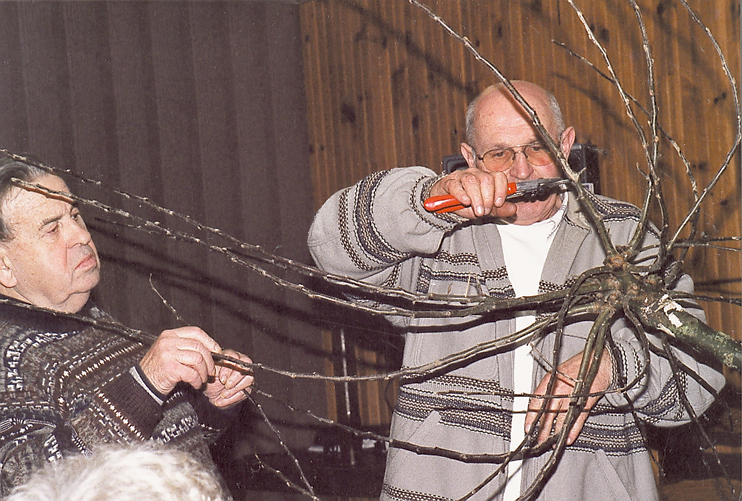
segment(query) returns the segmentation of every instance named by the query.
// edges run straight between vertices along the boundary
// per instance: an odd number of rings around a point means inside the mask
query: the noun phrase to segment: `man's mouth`
[[[85,270],[96,267],[97,265],[97,259],[95,253],[91,250],[87,250],[84,256],[80,262],[76,267],[76,269],[80,269]]]

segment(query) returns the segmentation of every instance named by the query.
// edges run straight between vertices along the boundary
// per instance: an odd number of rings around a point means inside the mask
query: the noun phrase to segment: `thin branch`
[[[262,407],[247,390],[243,390],[243,392],[249,400],[258,411],[264,421],[276,438],[280,446],[287,454],[292,461],[300,476],[302,481],[306,487],[306,490],[311,497],[317,501],[321,500],[315,495],[314,490],[307,478],[299,462],[284,441],[280,432],[273,424],[265,413]]]
[[[591,42],[597,47],[608,70],[611,75],[614,86],[618,92],[627,114],[635,129],[639,138],[651,172],[652,165],[651,156],[649,153],[649,144],[644,131],[637,119],[630,104],[629,99],[616,73],[604,47],[597,39],[591,29],[589,23],[582,12],[575,4],[573,0],[566,0],[575,12],[584,28],[586,34]],[[654,191],[655,185],[650,173],[648,176],[648,184],[639,224],[636,229],[628,250],[629,255],[634,254],[639,243],[646,230],[646,223],[648,219],[649,202]],[[618,253],[613,246],[611,252],[609,252],[609,257]]]

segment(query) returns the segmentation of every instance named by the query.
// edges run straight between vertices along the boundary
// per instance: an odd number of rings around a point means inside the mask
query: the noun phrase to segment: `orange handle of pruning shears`
[[[425,209],[430,212],[439,213],[453,212],[464,208],[467,206],[462,205],[457,199],[452,196],[447,194],[448,195],[440,195],[427,198],[424,202]],[[518,188],[516,183],[509,183],[507,187],[507,195],[511,195],[517,192]]]

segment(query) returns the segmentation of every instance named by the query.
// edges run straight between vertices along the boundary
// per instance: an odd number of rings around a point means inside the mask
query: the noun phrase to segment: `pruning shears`
[[[560,178],[547,178],[515,183],[508,183],[506,201],[512,201],[517,199],[534,200],[542,198],[551,193],[565,189],[572,181]],[[440,213],[453,212],[467,207],[450,195],[441,195],[427,198],[424,202],[424,206],[427,211],[435,213]]]

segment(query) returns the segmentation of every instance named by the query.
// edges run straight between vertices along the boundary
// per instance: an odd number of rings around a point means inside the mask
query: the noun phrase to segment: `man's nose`
[[[69,225],[68,234],[68,242],[70,246],[79,244],[83,245],[87,245],[92,239],[91,235],[85,226],[74,222]]]
[[[510,167],[509,173],[512,178],[522,180],[528,180],[533,172],[533,166],[529,163],[524,150],[514,152],[513,162]]]

